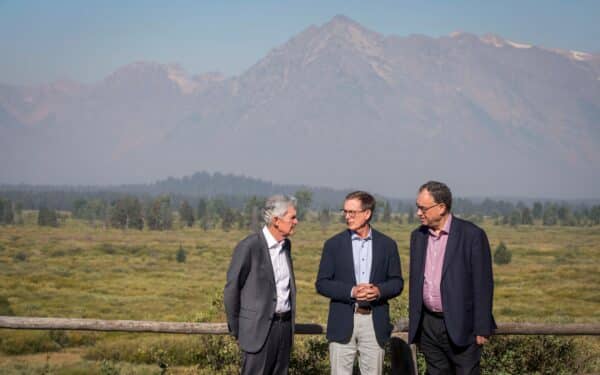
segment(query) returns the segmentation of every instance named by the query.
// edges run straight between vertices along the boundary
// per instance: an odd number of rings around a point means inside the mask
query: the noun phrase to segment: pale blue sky
[[[547,47],[600,53],[600,0],[570,1],[527,1],[393,1],[389,0],[357,1],[350,0],[320,1],[222,1],[147,0],[63,1],[0,0],[0,83],[21,84],[37,84],[63,79],[70,79],[88,83],[98,81],[118,68],[135,61],[153,61],[161,63],[179,63],[192,75],[216,70],[232,76],[242,73],[270,50],[311,25],[321,25],[337,14],[343,14],[382,34],[405,36],[416,33],[436,37],[460,30],[481,35],[490,32],[512,40]]]

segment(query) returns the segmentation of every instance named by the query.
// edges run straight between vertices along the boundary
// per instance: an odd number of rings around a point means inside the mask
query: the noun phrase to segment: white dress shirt
[[[280,313],[286,312],[291,310],[290,299],[290,271],[286,256],[283,247],[285,240],[277,242],[266,226],[264,226],[262,230],[268,246],[275,280],[277,295],[277,302],[275,312]]]

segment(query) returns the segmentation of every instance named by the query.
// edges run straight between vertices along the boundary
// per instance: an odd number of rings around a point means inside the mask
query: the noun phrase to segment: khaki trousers
[[[352,335],[349,342],[345,344],[334,342],[330,342],[329,346],[331,370],[331,375],[351,375],[353,368],[355,358],[358,353],[359,365],[361,375],[382,375],[384,355],[384,349],[380,347],[377,341],[373,325],[372,314],[365,315],[354,313],[354,327]]]

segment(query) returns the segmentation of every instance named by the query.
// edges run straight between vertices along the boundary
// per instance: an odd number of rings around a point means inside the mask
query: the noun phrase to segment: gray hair
[[[266,199],[263,217],[265,225],[269,225],[275,217],[281,218],[286,214],[289,207],[292,206],[296,207],[296,198],[291,196],[279,195],[274,195]]]

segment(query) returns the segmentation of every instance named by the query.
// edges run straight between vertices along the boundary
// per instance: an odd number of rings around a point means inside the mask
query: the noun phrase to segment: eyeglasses
[[[367,210],[349,210],[341,209],[340,212],[343,216],[345,216],[347,215],[351,217],[355,217],[357,215],[355,214],[361,213]]]
[[[442,203],[437,203],[433,205],[428,207],[424,207],[417,205],[416,206],[417,211],[419,211],[419,210],[424,214],[429,210],[434,207],[435,207],[441,204]]]

